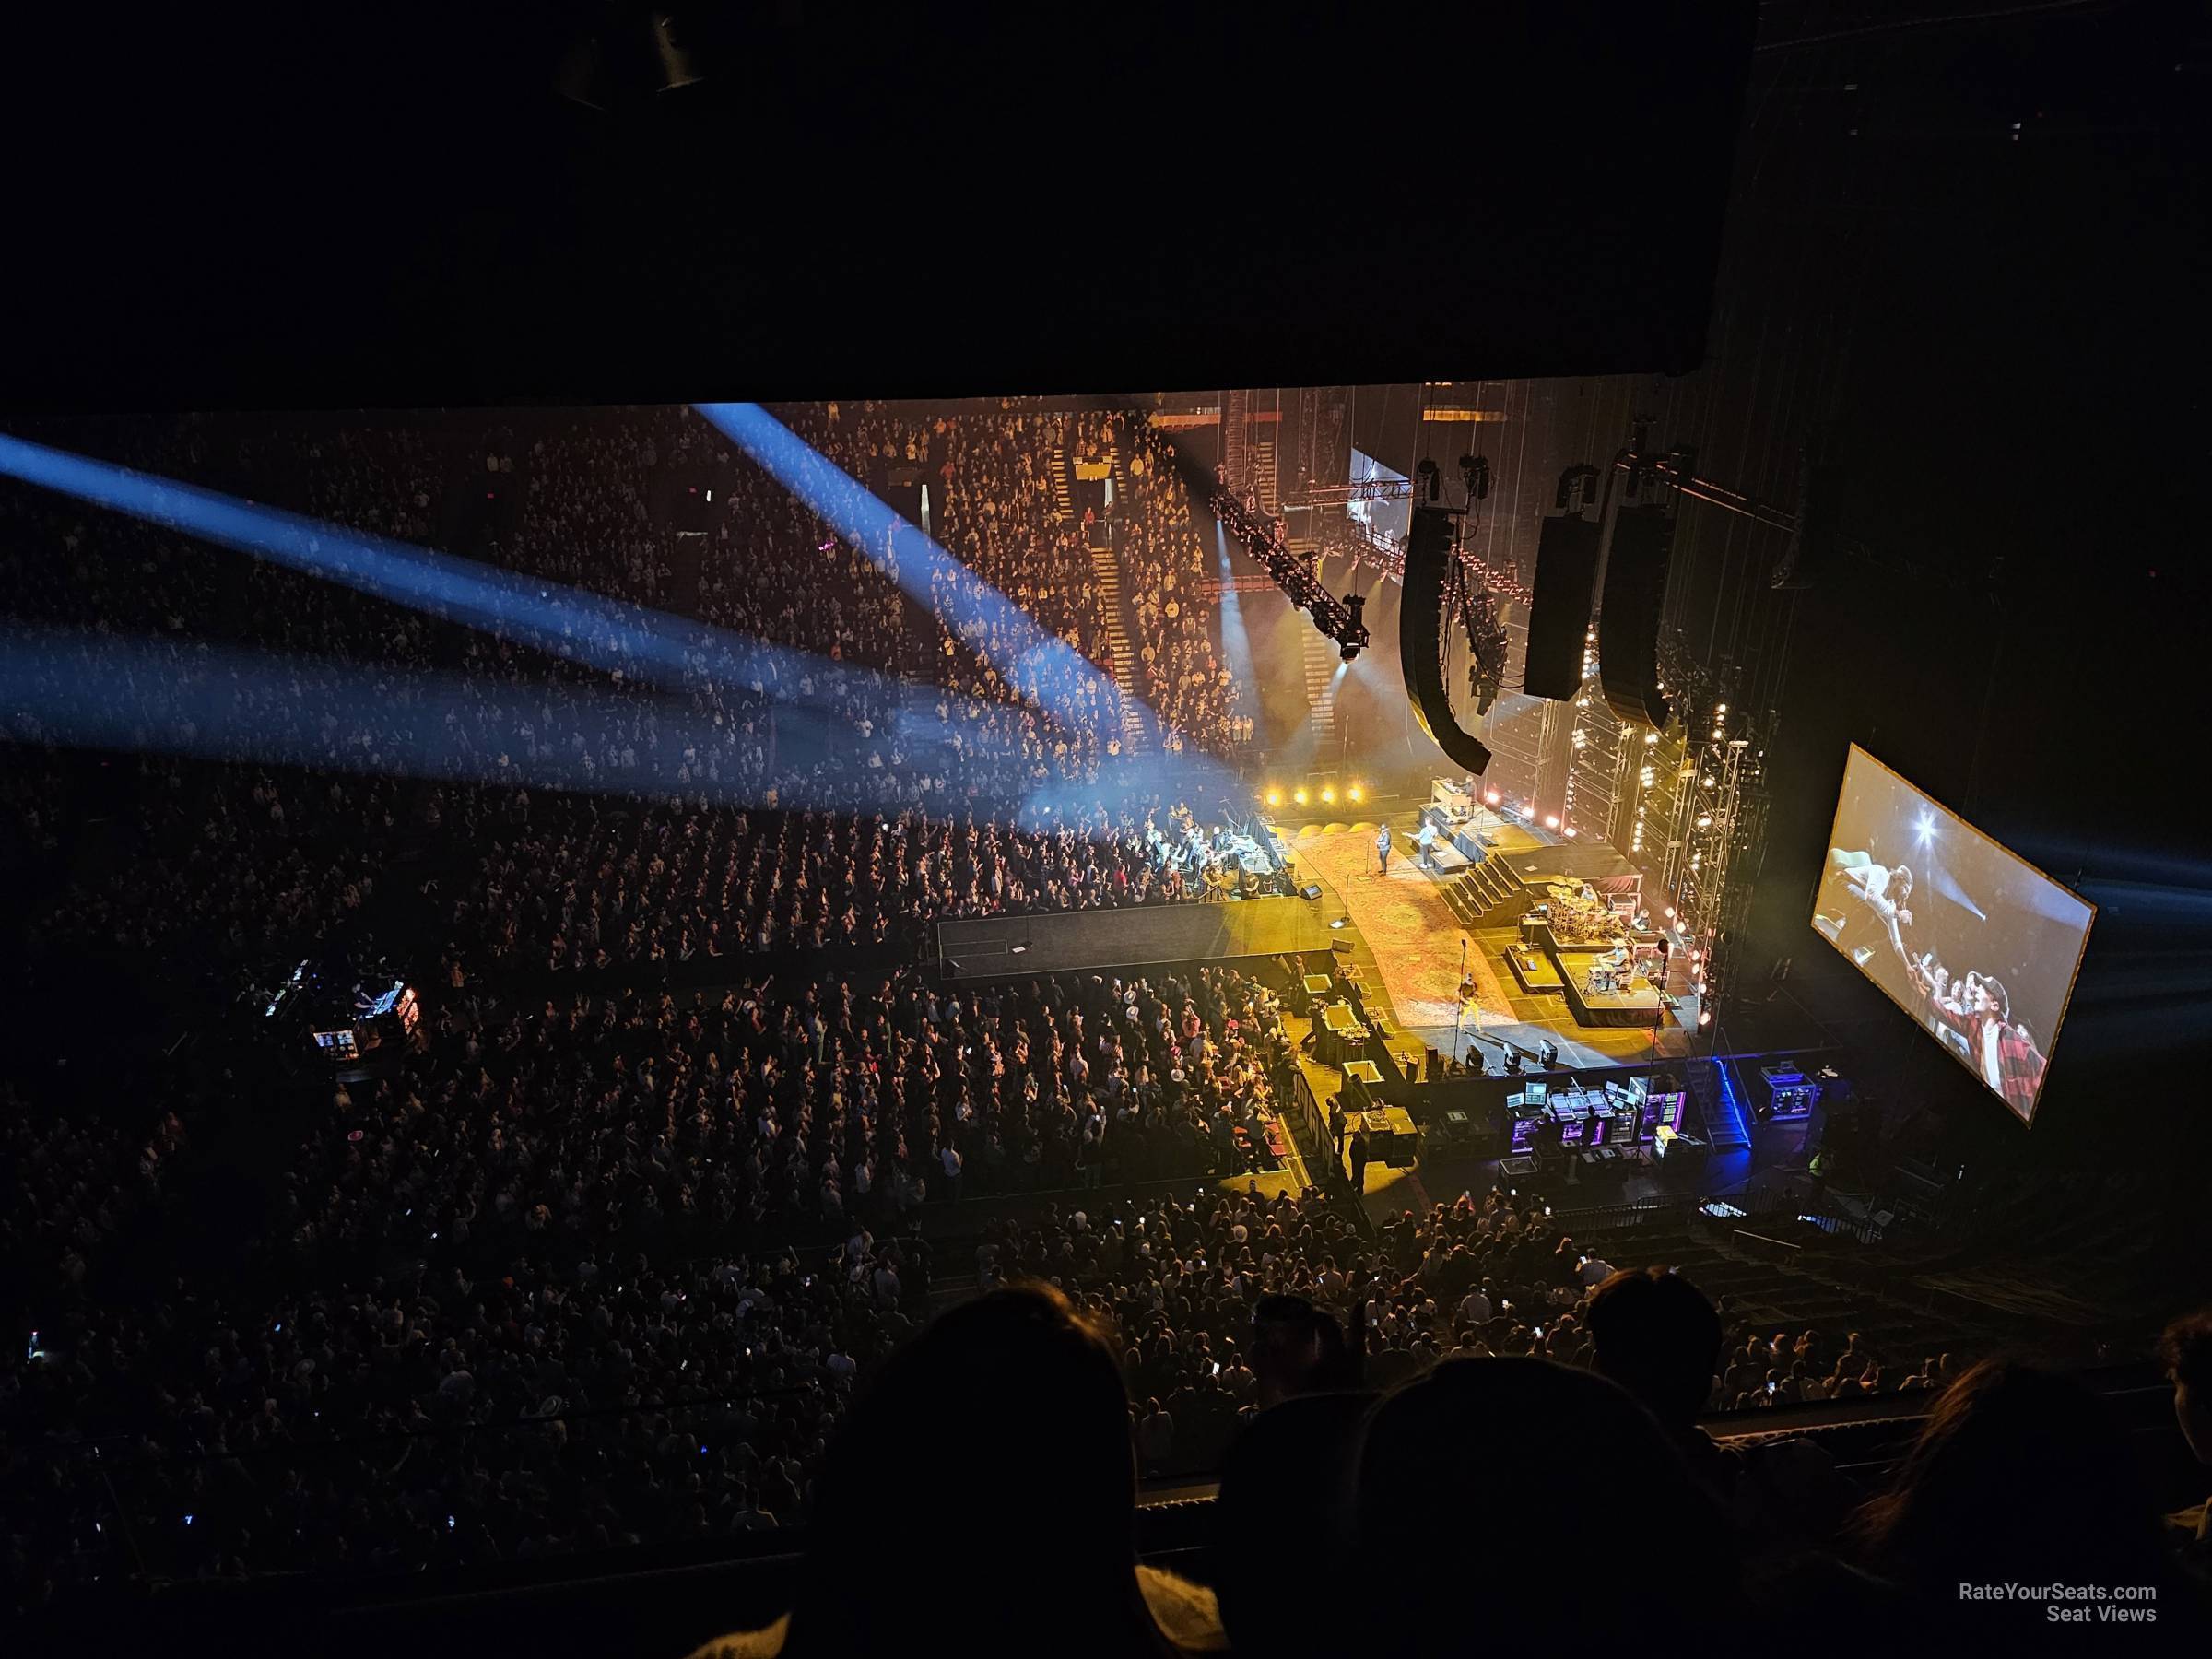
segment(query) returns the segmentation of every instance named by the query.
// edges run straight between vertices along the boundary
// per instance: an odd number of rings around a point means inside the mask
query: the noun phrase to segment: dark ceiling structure
[[[1122,391],[1691,368],[1702,350],[1755,18],[1748,0],[1625,7],[1582,0],[1521,7],[1433,7],[1406,23],[1327,8],[1115,7],[1109,28],[1078,8],[649,6],[576,0],[565,7],[200,7],[144,18],[97,40],[62,10],[11,24],[15,306],[0,407],[22,410],[406,406]],[[1477,132],[1514,159],[1493,168],[1433,168],[1418,159]]]

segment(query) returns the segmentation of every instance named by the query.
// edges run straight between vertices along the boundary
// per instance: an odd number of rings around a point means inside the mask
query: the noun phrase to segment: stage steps
[[[1749,1097],[1742,1078],[1730,1061],[1690,1062],[1691,1082],[1705,1125],[1705,1138],[1715,1153],[1749,1147],[1751,1140],[1747,1112]]]
[[[1053,516],[1056,522],[1067,522],[1075,518],[1069,459],[1065,445],[1055,443],[1051,453],[1050,479],[1055,505]]]
[[[1527,889],[1503,859],[1491,853],[1471,866],[1463,874],[1443,882],[1444,899],[1456,918],[1470,928],[1511,925],[1518,921],[1529,903]]]

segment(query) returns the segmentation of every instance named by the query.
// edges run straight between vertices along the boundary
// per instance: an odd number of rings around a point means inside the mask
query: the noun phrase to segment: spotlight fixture
[[[1308,804],[1309,797],[1307,790],[1301,787],[1295,790],[1293,794],[1293,799],[1296,804],[1302,806]]]
[[[1501,797],[1500,792],[1494,789],[1486,792],[1485,798],[1487,804],[1490,806],[1495,806],[1500,804]]]
[[[1283,797],[1280,789],[1270,789],[1265,795],[1266,804],[1271,807],[1280,806]]]
[[[1712,1013],[1709,1010],[1701,1010],[1699,1017],[1699,1023],[1700,1027],[1710,1026],[1712,1020]]]
[[[1549,830],[1559,830],[1561,821],[1557,815],[1547,815],[1545,821],[1546,827]]]
[[[1364,798],[1364,792],[1360,785],[1355,784],[1348,789],[1348,800],[1354,804],[1359,804]]]
[[[1332,786],[1324,786],[1322,792],[1322,799],[1324,804],[1331,805],[1335,804],[1336,796],[1335,787]]]

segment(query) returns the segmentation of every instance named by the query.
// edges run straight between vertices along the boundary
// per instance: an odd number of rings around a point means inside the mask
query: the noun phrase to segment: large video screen
[[[1853,744],[1850,751],[1815,906],[1814,927],[1913,1018],[2024,1122],[2031,1122],[2096,908],[1976,830]]]

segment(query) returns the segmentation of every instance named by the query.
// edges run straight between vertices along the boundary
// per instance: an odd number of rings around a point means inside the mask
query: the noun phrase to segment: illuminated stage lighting
[[[1501,797],[1499,791],[1494,790],[1486,791],[1485,799],[1488,805],[1495,806],[1500,804]]]
[[[978,625],[978,636],[1007,642],[982,659],[1029,703],[1078,725],[1097,700],[1112,700],[1118,692],[1110,677],[994,588],[756,403],[695,404],[698,412],[927,610],[941,591],[963,594],[963,614],[949,618],[958,626]],[[1170,751],[1167,759],[1197,769],[1218,786],[1230,783],[1226,772],[1182,751]],[[1156,712],[1140,705],[1139,712],[1156,747],[1166,735]]]
[[[1302,806],[1308,804],[1309,797],[1306,790],[1302,787],[1296,789],[1293,793],[1293,799],[1296,804]]]
[[[404,705],[392,699],[386,669],[198,644],[183,658],[173,641],[104,637],[79,630],[11,628],[0,631],[0,704],[35,724],[44,739],[84,748],[160,753],[461,783],[489,782],[581,794],[640,794],[742,807],[766,805],[765,785],[702,775],[699,760],[726,751],[731,731],[669,703],[656,716],[661,742],[640,751],[637,767],[611,771],[593,759],[621,743],[636,716],[636,703],[611,688],[582,685],[568,689],[553,719],[502,697],[496,684],[446,672],[413,677]],[[852,733],[806,710],[792,710],[780,737],[797,771],[849,752]],[[838,784],[787,777],[777,783],[780,806],[830,811],[850,803]],[[1027,804],[1027,787],[1010,782],[1004,791],[986,786],[975,799],[979,810],[1017,812]],[[1013,742],[976,753],[978,760],[1001,761],[1019,753]]]
[[[52,490],[414,609],[420,610],[620,677],[670,685],[703,681],[756,688],[772,700],[835,706],[827,696],[813,700],[794,690],[803,679],[840,666],[830,660],[688,620],[617,603],[591,591],[528,576],[242,500],[212,490],[0,435],[0,472]],[[844,677],[917,712],[937,700],[871,669],[847,669]]]
[[[1324,804],[1334,805],[1337,796],[1334,786],[1324,786],[1322,792],[1322,799]]]
[[[844,704],[827,690],[800,692],[801,682],[836,671],[847,693],[865,688],[881,700],[885,720],[907,744],[950,742],[957,730],[935,713],[937,689],[606,598],[590,591],[491,567],[242,500],[218,492],[0,435],[1,474],[606,672],[616,679],[746,688],[815,723],[789,735],[804,743],[826,740],[834,728],[812,711],[835,714]],[[1202,757],[1169,751],[1124,771],[1110,793],[1225,798],[1235,792],[1227,770]],[[1025,818],[1039,822],[1097,804],[1096,786],[1088,784],[1060,802],[1050,788],[1034,790],[1020,808]],[[1023,668],[1054,653],[1073,658],[1073,650],[1055,639],[1000,670],[1020,690]],[[1025,641],[1041,631],[993,589],[976,608],[990,611],[992,600],[1019,618],[1027,632],[1003,624],[1001,636]],[[856,537],[878,521],[857,508],[845,515]],[[1081,668],[1102,687],[1111,684],[1085,663]],[[904,524],[869,497],[881,516]],[[1081,724],[1079,706],[1070,709],[1071,724]],[[596,788],[596,782],[581,781],[567,787]],[[891,545],[888,533],[868,545]],[[908,526],[912,540],[932,546]]]
[[[1361,787],[1358,785],[1352,785],[1348,792],[1348,800],[1354,804],[1359,804],[1364,798],[1364,793]]]
[[[1546,827],[1550,830],[1559,830],[1560,819],[1555,815],[1547,815],[1545,819]]]
[[[1700,1027],[1709,1026],[1712,1020],[1712,1013],[1709,1010],[1701,1010],[1699,1017],[1699,1023]]]
[[[1278,789],[1270,789],[1267,793],[1265,797],[1266,805],[1272,807],[1278,807],[1282,803],[1282,792]]]

